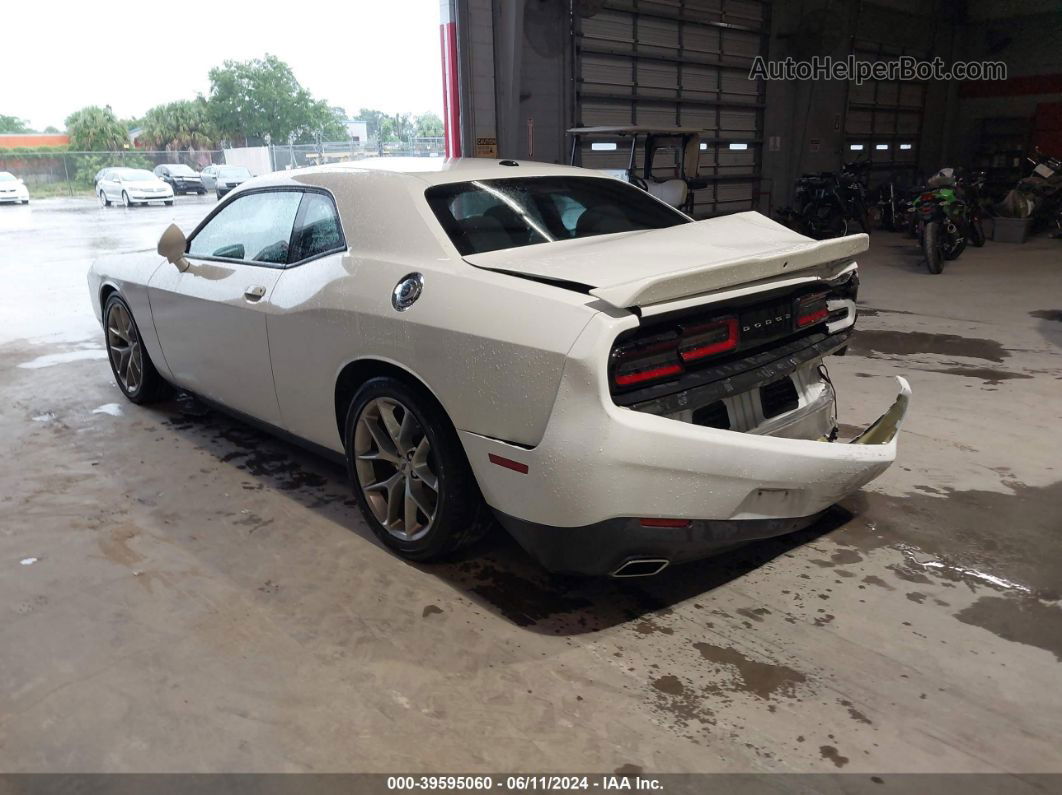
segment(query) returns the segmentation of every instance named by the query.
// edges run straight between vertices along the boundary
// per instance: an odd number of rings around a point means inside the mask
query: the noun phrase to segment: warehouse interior
[[[159,404],[133,406],[115,383],[84,276],[94,262],[113,255],[153,257],[169,223],[190,234],[224,198],[190,196],[156,207],[97,206],[96,197],[46,199],[0,209],[0,449],[0,792],[122,791],[411,792],[394,775],[492,774],[492,788],[433,786],[477,792],[549,787],[511,774],[614,776],[633,787],[671,792],[1058,792],[1062,763],[1062,319],[1062,209],[1010,217],[1008,199],[1024,180],[1062,181],[1062,5],[1052,0],[442,0],[423,11],[439,17],[446,156],[525,163],[535,161],[645,174],[647,184],[683,176],[683,134],[697,147],[685,208],[698,222],[751,211],[785,222],[801,178],[861,161],[869,210],[846,233],[869,232],[868,250],[858,255],[858,325],[842,355],[829,357],[826,377],[837,394],[838,439],[854,439],[897,398],[897,376],[909,380],[912,396],[891,469],[839,501],[809,527],[634,579],[551,574],[500,526],[441,562],[414,562],[392,554],[358,512],[347,468],[180,390]],[[917,227],[886,220],[883,185],[915,195],[944,167],[983,174],[984,236],[932,271]],[[775,80],[749,77],[757,59],[806,61],[829,56],[836,61],[1000,61],[1006,80]],[[646,174],[643,129],[678,129]],[[36,779],[41,774],[167,774],[84,782]],[[368,782],[321,776],[352,773],[380,775]],[[501,375],[509,384],[536,374],[513,369]],[[494,341],[455,355],[484,356]],[[318,168],[353,174],[357,162]],[[203,781],[180,773],[227,774]]]

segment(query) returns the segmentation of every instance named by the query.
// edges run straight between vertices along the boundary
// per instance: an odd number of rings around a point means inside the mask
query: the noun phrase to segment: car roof
[[[274,184],[294,181],[313,184],[316,176],[349,174],[353,176],[359,174],[392,175],[399,180],[414,180],[427,185],[443,184],[476,180],[523,177],[559,176],[607,177],[600,172],[582,168],[523,160],[498,160],[478,158],[382,157],[322,165],[274,173],[263,177],[263,184]]]

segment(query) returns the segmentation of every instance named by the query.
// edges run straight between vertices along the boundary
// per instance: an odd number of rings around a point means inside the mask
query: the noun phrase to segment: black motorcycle
[[[870,167],[870,161],[856,161],[845,164],[840,173],[828,172],[801,175],[796,184],[796,205],[791,216],[797,221],[799,231],[816,239],[836,238],[849,234],[853,223],[857,223],[863,232],[870,233],[864,179]]]

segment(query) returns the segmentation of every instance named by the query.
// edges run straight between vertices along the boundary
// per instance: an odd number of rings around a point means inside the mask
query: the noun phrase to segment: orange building
[[[46,147],[68,146],[71,138],[66,134],[26,133],[18,134],[0,134],[0,148],[11,149],[15,148],[36,149]]]

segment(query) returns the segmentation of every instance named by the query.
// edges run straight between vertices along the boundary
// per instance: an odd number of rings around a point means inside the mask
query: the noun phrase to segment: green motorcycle
[[[972,206],[960,195],[952,169],[942,169],[929,183],[927,190],[919,194],[913,203],[913,214],[917,225],[918,235],[928,269],[933,274],[941,274],[944,260],[954,260],[963,252],[968,242],[979,247],[984,245],[985,239],[980,216],[980,208],[976,201]],[[977,183],[976,177],[967,190],[976,195]]]

